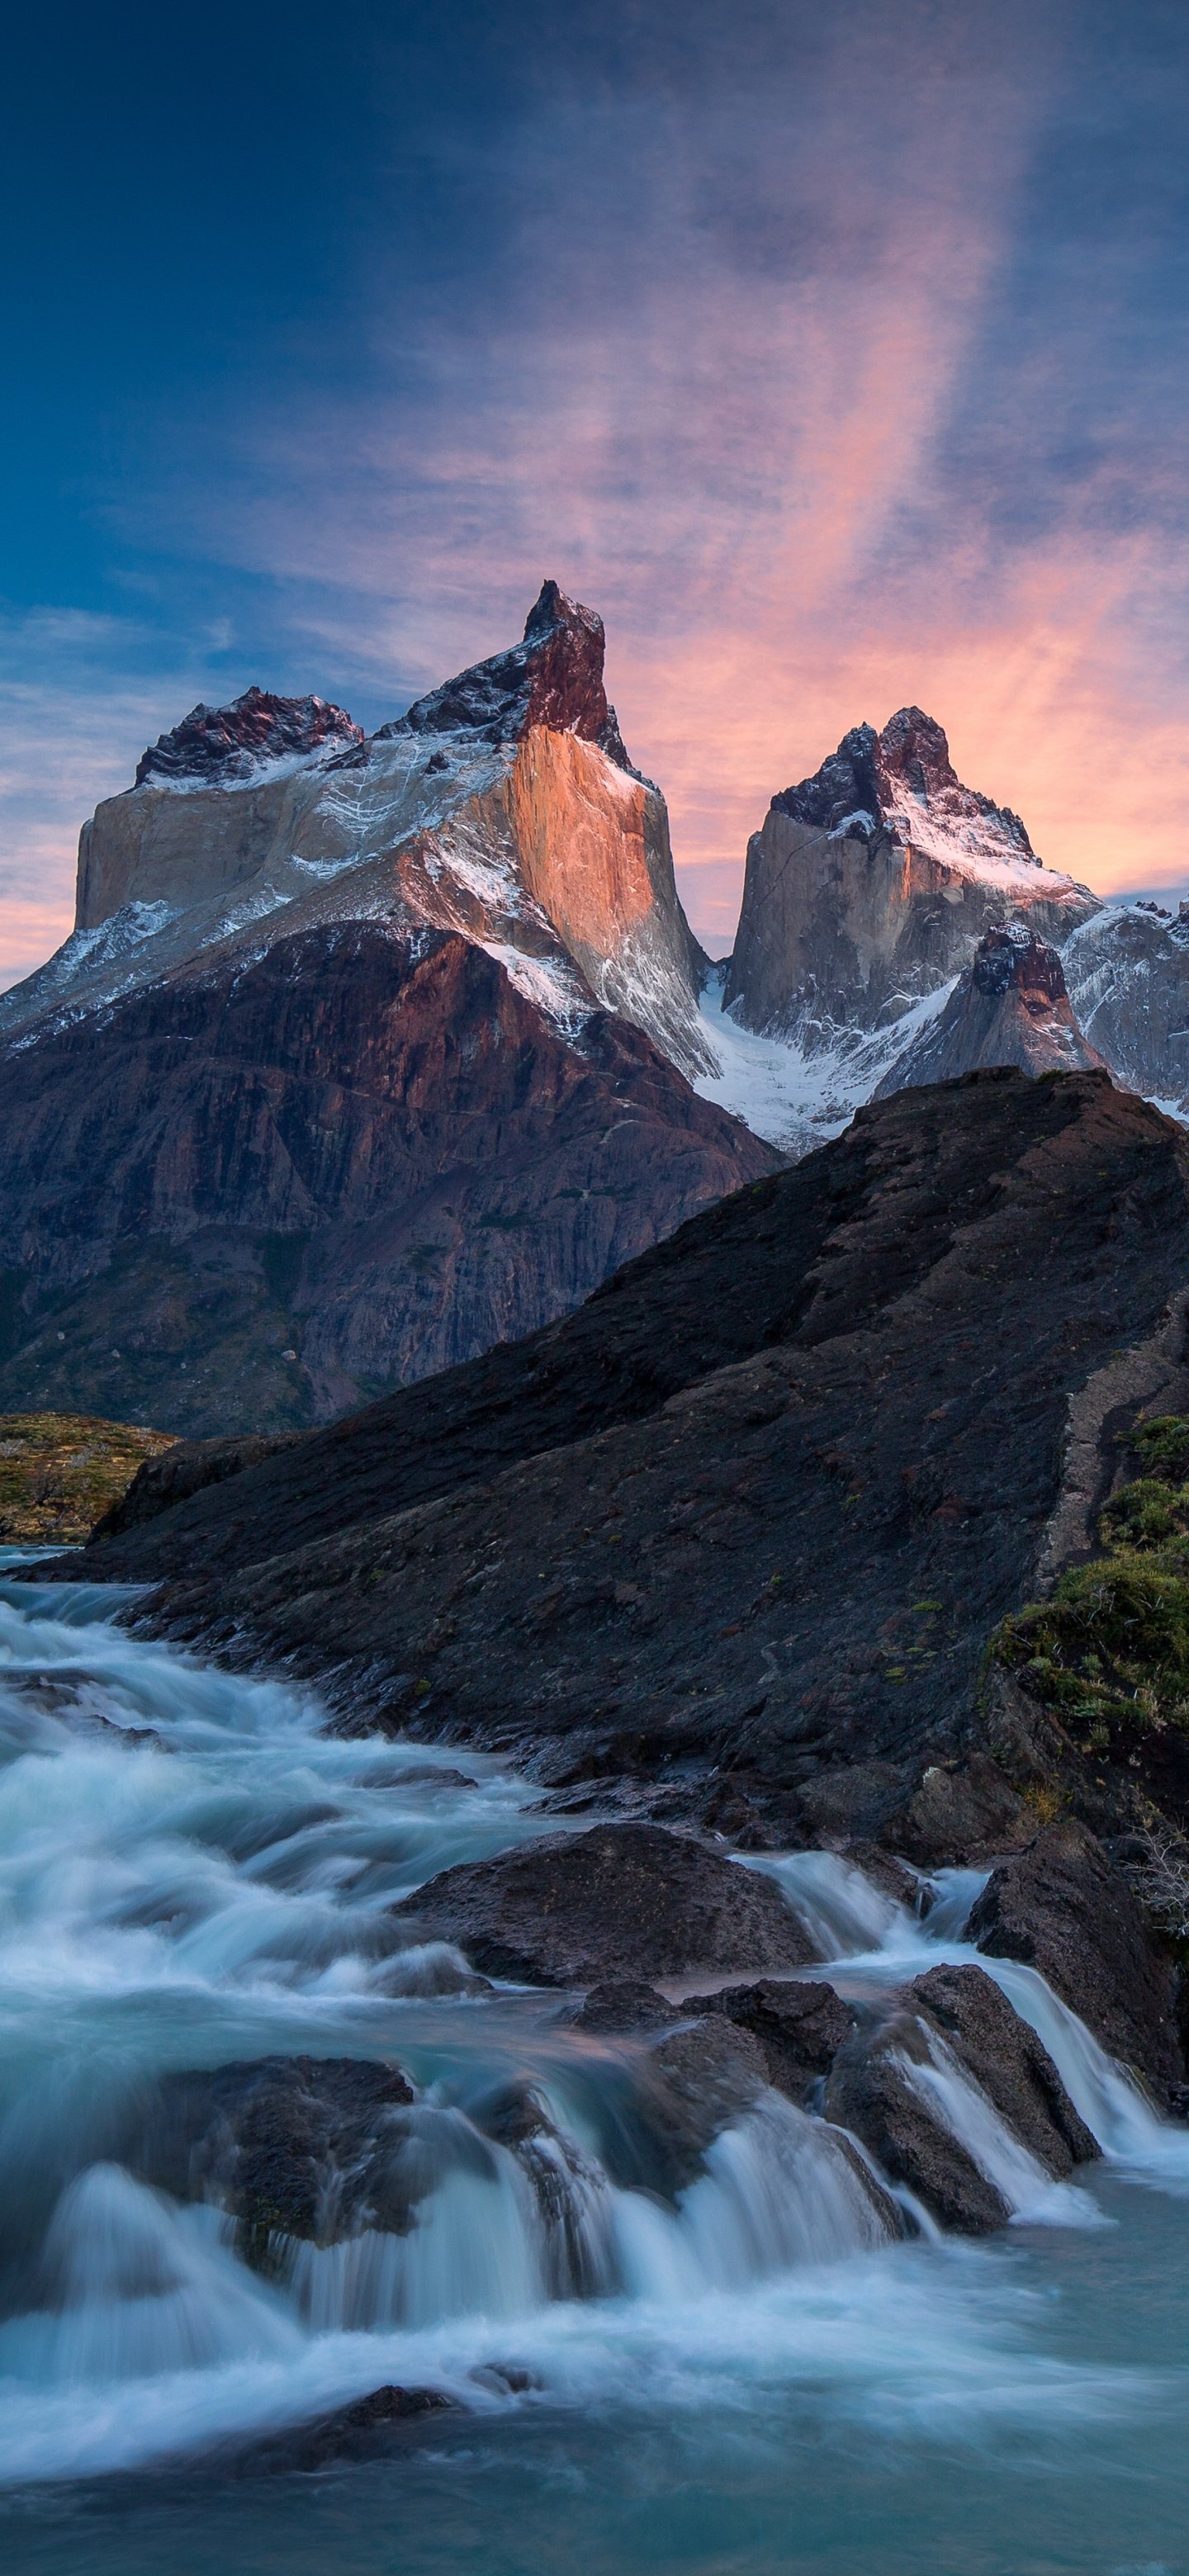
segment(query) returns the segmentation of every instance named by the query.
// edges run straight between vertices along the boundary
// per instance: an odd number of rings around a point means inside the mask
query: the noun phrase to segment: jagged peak
[[[962,783],[952,765],[947,735],[939,723],[915,705],[900,708],[878,734],[868,722],[852,728],[814,774],[773,797],[772,809],[833,836],[871,840],[882,831],[898,844],[912,844],[939,858],[961,851],[966,858],[1039,864],[1020,816]]]
[[[1001,997],[1013,989],[1035,1006],[1068,1002],[1064,969],[1058,951],[1023,921],[1013,920],[989,928],[980,941],[967,972],[971,988],[989,997]]]
[[[604,682],[605,630],[599,614],[566,595],[556,581],[546,577],[526,619],[521,643],[470,667],[413,703],[403,716],[380,728],[378,739],[390,739],[409,733],[466,732],[496,745],[516,741],[530,726],[541,725],[594,742],[619,767],[635,775],[622,740],[614,708],[608,704]]]
[[[269,693],[254,684],[225,707],[213,708],[200,701],[181,722],[146,750],[136,768],[135,787],[149,780],[221,783],[251,779],[263,764],[286,757],[311,755],[329,744],[341,749],[363,742],[363,731],[344,710],[316,695],[290,698]]]

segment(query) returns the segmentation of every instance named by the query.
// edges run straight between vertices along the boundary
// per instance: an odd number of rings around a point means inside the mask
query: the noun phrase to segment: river
[[[445,1865],[491,1854],[539,1830],[530,1785],[470,1752],[329,1737],[314,1695],[221,1672],[116,1627],[111,1589],[5,1582],[0,1564],[0,2496],[1,2545],[19,2576],[326,2576],[645,2576],[776,2576],[1183,2576],[1189,2569],[1189,2133],[1160,2125],[1030,1970],[983,1960],[1044,2036],[1105,2156],[1068,2185],[1050,2185],[943,2062],[921,2076],[1016,2209],[1017,2223],[991,2242],[886,2241],[860,2186],[831,2156],[821,2124],[773,2099],[722,2137],[674,2209],[609,2178],[601,2161],[619,2073],[616,2045],[575,2035],[556,1994],[445,1994],[440,1954],[394,1950],[387,1908]],[[441,2176],[410,2235],[303,2252],[284,2275],[264,2282],[237,2259],[215,2209],[177,2205],[129,2177],[110,2152],[123,2112],[164,2073],[294,2053],[400,2062]],[[824,1854],[763,1861],[832,1955],[822,1974],[856,1995],[965,1956],[961,1926],[978,1880],[945,1874],[927,1929]],[[589,2256],[588,2296],[560,2296],[520,2167],[476,2127],[484,2094],[508,2077],[531,2080],[576,2148]],[[228,2449],[390,2383],[439,2387],[458,2407],[408,2426],[385,2458],[308,2473],[247,2474]]]

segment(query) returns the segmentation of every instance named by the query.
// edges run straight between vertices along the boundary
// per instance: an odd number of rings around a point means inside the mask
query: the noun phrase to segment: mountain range
[[[195,1435],[293,1432],[548,1324],[694,1212],[837,1134],[863,1100],[1002,1063],[1031,1073],[1094,1067],[1171,1108],[1189,1106],[1189,924],[1150,905],[1110,905],[1036,858],[1023,820],[957,779],[942,728],[917,708],[851,730],[814,775],[778,793],[749,845],[739,933],[731,959],[713,966],[691,934],[677,894],[664,796],[631,763],[605,689],[602,621],[546,581],[517,644],[447,681],[369,737],[336,705],[252,689],[223,709],[199,707],[143,754],[131,788],[101,804],[80,835],[76,929],[50,962],[0,1000],[0,1407],[84,1410]]]

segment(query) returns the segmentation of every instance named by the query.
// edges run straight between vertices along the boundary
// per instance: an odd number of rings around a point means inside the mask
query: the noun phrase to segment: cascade
[[[566,1997],[486,1984],[446,1942],[400,1946],[389,1909],[438,1869],[498,1852],[542,1829],[531,1788],[490,1757],[325,1733],[317,1699],[286,1683],[228,1675],[116,1627],[110,1588],[3,1584],[0,1572],[0,2378],[5,2386],[0,2481],[152,2462],[295,2421],[389,2382],[434,2388],[475,2411],[510,2402],[509,2387],[647,2391],[750,2366],[759,2348],[780,2371],[848,2369],[857,2300],[868,2351],[904,2326],[930,2354],[946,2344],[938,2298],[971,2334],[959,2254],[928,2229],[906,2237],[870,2160],[824,2118],[764,2088],[711,2136],[678,2189],[622,2150],[639,2042],[580,2038]],[[1189,2141],[1165,2125],[1034,1970],[977,1953],[961,1937],[980,1874],[941,1872],[913,1913],[834,1854],[741,1860],[774,1876],[822,1953],[814,1974],[858,1995],[944,1962],[977,1961],[1039,2033],[1108,2159],[1175,2194],[1189,2189]],[[249,2244],[228,2199],[182,2165],[157,2170],[141,2151],[173,2083],[296,2058],[402,2068],[410,2083],[382,2114],[384,2216],[346,2151],[319,2164],[314,2219]],[[1081,2184],[1053,2185],[946,2048],[903,2070],[1022,2220],[1078,2226],[1099,2215]],[[501,2128],[493,2102],[523,2106]],[[942,2264],[926,2298],[920,2266]]]

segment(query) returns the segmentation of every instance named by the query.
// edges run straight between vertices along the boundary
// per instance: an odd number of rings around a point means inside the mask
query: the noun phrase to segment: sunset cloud
[[[1189,689],[1183,344],[1169,328],[1182,170],[1165,13],[1153,6],[1106,25],[1056,0],[997,9],[848,0],[826,13],[806,4],[739,12],[631,9],[576,16],[569,36],[529,9],[517,42],[421,101],[379,63],[369,102],[391,145],[335,316],[273,359],[163,409],[149,471],[97,492],[95,508],[126,589],[84,650],[32,632],[8,708],[9,953],[66,919],[78,822],[97,796],[127,782],[137,749],[200,694],[227,698],[248,682],[324,690],[368,723],[516,633],[544,572],[600,609],[608,625],[610,685],[633,757],[665,787],[691,917],[720,947],[731,935],[746,843],[774,791],[815,767],[848,726],[916,700],[945,724],[961,775],[1022,812],[1041,856],[1104,889],[1178,881],[1186,871],[1167,818],[1184,793]]]

